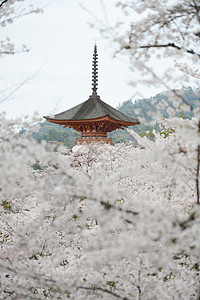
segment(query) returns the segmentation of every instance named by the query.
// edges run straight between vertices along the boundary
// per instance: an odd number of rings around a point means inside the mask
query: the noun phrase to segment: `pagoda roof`
[[[50,116],[43,116],[48,121],[62,125],[69,126],[73,123],[91,121],[99,121],[103,119],[109,120],[109,122],[115,123],[119,123],[119,126],[125,127],[140,124],[140,122],[135,118],[126,115],[106,103],[99,98],[101,97],[97,94],[98,84],[98,60],[97,47],[95,44],[94,49],[92,68],[92,94],[89,99],[63,112]]]
[[[116,121],[128,123],[140,124],[138,120],[138,119],[128,116],[124,114],[118,110],[109,105],[103,101],[102,101],[98,95],[91,95],[88,100],[85,101],[77,105],[72,108],[60,113],[50,116],[44,116],[45,119],[55,121],[75,121],[92,120],[101,118],[107,116]]]

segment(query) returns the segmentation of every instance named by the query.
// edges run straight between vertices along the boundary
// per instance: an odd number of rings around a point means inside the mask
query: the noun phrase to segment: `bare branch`
[[[200,24],[200,5],[196,5],[198,4],[194,1],[196,0],[193,0],[192,2],[194,6],[193,7],[195,8],[196,14],[197,19]]]
[[[0,7],[2,7],[5,3],[9,1],[10,0],[5,0],[0,3]]]
[[[103,205],[106,210],[112,209],[111,208],[119,211],[124,212],[128,214],[131,214],[135,216],[139,214],[140,213],[130,210],[124,210],[121,208],[113,205],[108,202],[102,201],[101,200],[100,204]]]
[[[95,287],[91,287],[79,286],[78,289],[93,290],[93,291],[98,290],[104,292],[113,296],[119,299],[126,300],[130,300],[126,297],[124,297],[117,294],[113,292],[103,288],[94,286]]]
[[[185,49],[173,43],[170,43],[166,44],[151,44],[147,45],[139,46],[140,49],[158,48],[168,48],[170,47],[175,48],[179,50],[183,50],[183,49],[188,53],[194,55],[198,55],[199,59],[200,58],[200,54],[194,52],[193,50]]]

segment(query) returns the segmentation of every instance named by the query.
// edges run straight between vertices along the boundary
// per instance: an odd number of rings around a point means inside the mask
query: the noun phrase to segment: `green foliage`
[[[37,162],[32,166],[33,170],[37,170],[41,171],[42,169],[42,168],[38,162]]]
[[[8,242],[10,237],[10,235],[9,234],[0,232],[0,243]]]
[[[165,282],[169,280],[170,279],[175,277],[171,271],[169,274],[163,277],[163,281]]]
[[[166,138],[170,135],[174,133],[175,130],[172,128],[171,127],[167,128],[163,126],[163,128],[161,132],[160,131],[160,135],[164,137],[165,138]]]
[[[6,200],[4,200],[1,202],[1,206],[6,210],[11,210],[12,207],[10,202]]]
[[[116,288],[116,282],[114,281],[107,281],[106,283],[108,287],[109,285],[109,287],[111,291]]]
[[[145,131],[147,132],[144,131],[140,133],[141,138],[142,137],[146,137],[150,139],[154,139],[155,137],[154,132],[153,134],[152,130],[148,130],[150,131]]]
[[[48,299],[53,299],[57,292],[57,290],[53,287],[49,287],[51,288],[45,289],[43,291],[44,298],[45,297]],[[71,296],[71,293],[69,291],[65,291],[64,293],[65,295],[65,299],[68,298],[72,297]],[[35,290],[35,294],[39,293],[38,292],[36,288]],[[57,298],[60,299],[62,298]]]
[[[156,131],[157,133],[159,132],[159,134],[165,138],[166,138],[170,135],[174,133],[175,130],[172,128],[171,127],[167,128],[162,124],[162,127],[158,130],[160,131]],[[146,137],[152,140],[154,140],[155,136],[155,135],[152,130],[149,130],[145,132],[141,132],[140,135],[142,137]]]

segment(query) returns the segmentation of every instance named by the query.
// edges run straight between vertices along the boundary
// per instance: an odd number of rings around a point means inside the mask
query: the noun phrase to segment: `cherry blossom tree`
[[[0,298],[9,300],[14,299],[135,299],[143,300],[158,299],[199,299],[200,295],[199,275],[200,271],[200,206],[196,204],[199,180],[199,159],[196,154],[199,146],[199,121],[198,108],[192,108],[195,116],[192,120],[171,118],[164,121],[162,133],[153,132],[155,138],[153,142],[146,137],[141,137],[130,131],[139,144],[136,148],[131,144],[119,144],[115,146],[97,144],[77,147],[71,151],[62,146],[56,150],[43,140],[40,144],[31,138],[31,134],[37,129],[38,118],[7,120],[3,113],[0,117],[0,266],[1,271]],[[151,9],[154,1],[135,3],[142,11],[144,6]],[[25,134],[18,134],[21,127],[26,129]],[[15,3],[12,1],[2,1],[2,5]],[[172,95],[173,109],[178,108]],[[164,7],[164,2],[160,2],[159,11]],[[152,48],[146,48],[147,54]],[[130,5],[134,2],[125,2]],[[170,47],[177,51],[176,47]]]
[[[30,127],[26,134],[19,136],[16,132],[16,126],[21,124],[21,120],[6,121],[5,116],[1,116],[1,166],[0,170],[1,186],[1,255],[0,259],[1,273],[1,299],[12,299],[102,299],[172,299],[197,299],[199,292],[199,224],[200,220],[199,207],[195,205],[195,189],[194,178],[195,153],[197,138],[197,120],[172,120],[166,125],[175,128],[171,135],[165,136],[155,133],[156,138],[155,142],[134,135],[141,146],[135,148],[131,145],[93,145],[77,148],[72,152],[62,147],[56,153],[47,142],[39,144],[28,137],[35,127],[30,126],[28,120],[23,123],[23,128]]]

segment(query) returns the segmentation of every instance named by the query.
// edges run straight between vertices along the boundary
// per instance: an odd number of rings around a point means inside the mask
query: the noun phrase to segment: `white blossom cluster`
[[[195,174],[197,161],[196,150],[198,139],[198,125],[196,120],[172,119],[165,124],[165,128],[172,128],[169,135],[156,134],[154,142],[131,133],[137,138],[139,145],[136,149],[132,144],[121,144],[113,146],[99,144],[75,147],[73,152],[61,146],[56,153],[46,142],[39,144],[30,138],[31,128],[23,135],[17,133],[21,120],[9,121],[1,114],[0,161],[0,195],[1,199],[0,218],[0,262],[1,276],[0,299],[146,299],[199,299],[200,247],[200,209],[196,202]],[[27,128],[28,122],[24,122],[22,128]]]
[[[200,79],[200,73],[199,69],[195,68],[191,68],[187,63],[180,63],[176,62],[175,66],[180,70],[185,73],[193,77]]]
[[[34,13],[41,13],[43,9],[35,8],[33,5],[21,6],[21,2],[25,2],[25,0],[1,0],[0,3],[0,28],[13,23],[16,19],[29,14]],[[11,41],[9,37],[1,37],[0,44],[0,56],[11,54],[13,54],[17,52],[24,52],[29,50],[26,46],[27,45],[22,45],[20,50],[15,48],[15,44]]]

